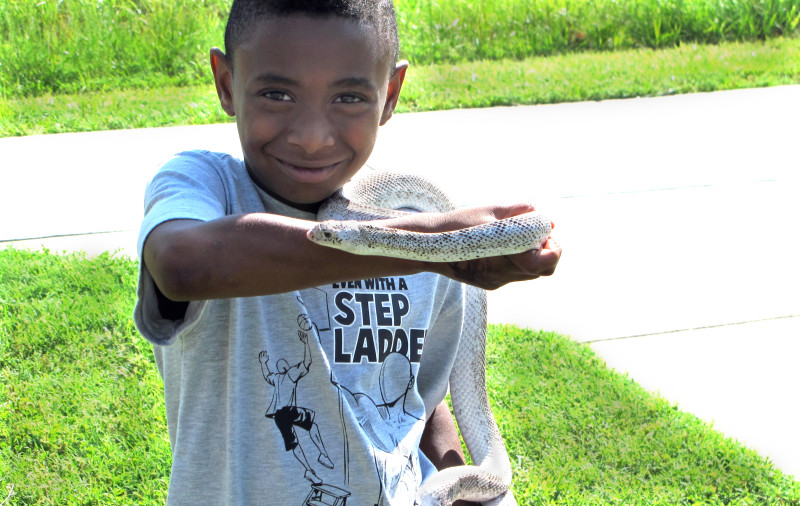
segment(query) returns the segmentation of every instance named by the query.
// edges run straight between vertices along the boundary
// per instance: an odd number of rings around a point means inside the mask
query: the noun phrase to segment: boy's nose
[[[313,153],[330,146],[334,145],[335,141],[333,126],[325,115],[310,111],[297,115],[290,126],[287,137],[288,142],[301,148],[307,153]]]

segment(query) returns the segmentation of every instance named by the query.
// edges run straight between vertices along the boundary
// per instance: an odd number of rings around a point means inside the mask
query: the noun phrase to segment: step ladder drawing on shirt
[[[321,484],[319,485],[312,485],[312,490],[306,499],[304,506],[345,506],[347,498],[351,493],[331,485]]]

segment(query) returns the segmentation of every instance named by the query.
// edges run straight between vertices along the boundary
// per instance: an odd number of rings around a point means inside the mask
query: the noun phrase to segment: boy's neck
[[[253,173],[249,165],[245,162],[246,169],[251,180],[263,191],[276,200],[295,209],[302,211],[316,214],[322,202],[310,203],[306,204],[293,202],[288,200],[274,192],[258,181],[258,179],[253,176]]]

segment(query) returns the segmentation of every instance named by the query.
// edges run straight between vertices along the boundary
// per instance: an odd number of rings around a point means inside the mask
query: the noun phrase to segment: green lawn
[[[0,491],[13,494],[6,504],[160,504],[165,498],[170,458],[161,385],[148,344],[137,334],[131,320],[136,274],[136,263],[106,254],[92,259],[80,254],[60,255],[6,249],[0,252]],[[691,504],[800,505],[800,482],[780,472],[765,459],[713,430],[710,426],[642,388],[628,378],[608,369],[589,347],[553,333],[531,331],[511,326],[492,326],[488,351],[490,392],[515,471],[513,488],[521,505]]]
[[[668,48],[680,44],[762,40],[773,37],[797,35],[800,25],[800,7],[796,0],[479,0],[395,0],[402,56],[416,64],[455,63],[478,60],[517,59],[569,52],[645,48]],[[3,0],[0,4],[0,95],[39,96],[50,93],[69,93],[139,87],[184,86],[208,80],[208,47],[223,45],[223,33],[230,0]]]

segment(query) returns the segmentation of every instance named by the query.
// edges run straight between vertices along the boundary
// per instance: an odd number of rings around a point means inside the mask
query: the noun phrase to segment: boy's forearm
[[[438,470],[465,464],[465,459],[454,420],[447,403],[443,401],[437,406],[426,424],[419,447]],[[477,506],[477,504],[464,501],[456,501],[453,506]]]
[[[156,227],[147,239],[143,253],[144,262],[162,292],[172,300],[196,300],[264,295],[286,292],[329,283],[363,278],[413,274],[425,270],[423,263],[403,259],[358,256],[314,244],[306,238],[306,233],[315,223],[266,213],[224,217],[210,222],[187,220],[177,220],[166,222]]]
[[[443,401],[435,409],[426,423],[425,429],[420,444],[420,448],[437,469],[441,470],[450,467],[464,465],[465,460],[455,423],[447,403]]]

